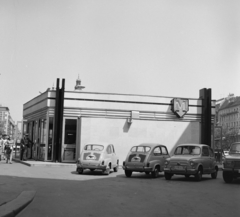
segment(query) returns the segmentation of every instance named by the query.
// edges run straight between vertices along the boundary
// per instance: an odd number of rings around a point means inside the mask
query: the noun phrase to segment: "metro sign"
[[[189,110],[189,100],[187,99],[183,99],[175,98],[177,99],[172,99],[171,101],[172,107],[171,109],[173,113],[174,113],[180,118],[182,118]]]

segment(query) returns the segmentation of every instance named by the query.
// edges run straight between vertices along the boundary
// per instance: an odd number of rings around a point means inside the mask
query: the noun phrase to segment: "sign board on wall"
[[[171,109],[173,112],[174,113],[180,118],[182,118],[189,110],[189,101],[188,99],[184,99],[176,98],[177,99],[172,99],[171,101],[172,105],[172,109]]]

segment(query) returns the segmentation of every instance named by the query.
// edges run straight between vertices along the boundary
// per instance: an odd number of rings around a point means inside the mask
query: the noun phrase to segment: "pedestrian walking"
[[[3,136],[1,136],[0,141],[0,161],[1,161],[3,157],[3,160],[5,160],[4,153],[4,143]]]
[[[25,133],[24,138],[21,139],[20,152],[20,160],[26,160],[27,156],[27,152],[28,148],[32,145],[30,144],[33,144],[31,140],[28,138],[28,134],[26,134]]]
[[[9,136],[5,142],[5,149],[6,163],[8,163],[12,164],[12,149],[13,149]]]
[[[3,140],[3,156],[5,161],[6,159],[6,149],[5,145],[7,144],[8,138],[7,140],[8,136],[6,135],[4,135]]]

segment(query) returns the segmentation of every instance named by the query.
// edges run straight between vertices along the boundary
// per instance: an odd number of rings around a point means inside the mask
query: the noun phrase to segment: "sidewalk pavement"
[[[9,202],[5,203],[0,206],[0,217],[13,217],[15,216],[22,210],[30,203],[31,203],[34,198],[34,197],[36,193],[35,191],[23,191],[17,198]]]
[[[27,161],[22,161],[17,158],[13,158],[13,161],[26,165],[31,167],[35,166],[39,167],[37,166],[50,167],[76,167],[76,163],[60,163],[50,162],[38,161],[31,159],[25,160]]]
[[[21,211],[30,203],[32,202],[36,193],[35,191],[24,191],[20,192],[18,191],[14,192],[14,191],[10,193],[10,198],[6,198],[4,194],[4,193],[0,195],[1,197],[5,197],[0,201],[0,217],[13,217],[15,216]],[[22,161],[16,158],[11,159],[15,162],[31,167],[73,167],[75,170],[76,164],[74,163],[63,163],[47,162],[31,160],[30,159],[26,161]],[[1,185],[5,184],[0,182],[0,186]],[[5,165],[5,161],[1,161],[4,163]]]

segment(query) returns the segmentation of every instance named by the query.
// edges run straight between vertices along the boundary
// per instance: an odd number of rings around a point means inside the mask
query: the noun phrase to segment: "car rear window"
[[[196,146],[180,146],[178,147],[177,147],[174,154],[177,155],[198,155],[202,152],[201,151],[200,147]]]
[[[104,148],[104,146],[95,144],[88,144],[90,145],[86,145],[84,148],[84,150],[91,151],[102,151]]]
[[[135,152],[146,153],[150,151],[152,149],[148,146],[134,146],[133,148],[132,146],[131,152]]]

